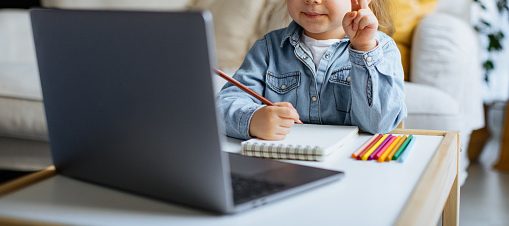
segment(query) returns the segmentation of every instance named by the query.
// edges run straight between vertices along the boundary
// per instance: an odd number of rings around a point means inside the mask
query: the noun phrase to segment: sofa
[[[455,130],[461,132],[463,156],[472,130],[483,127],[484,119],[480,84],[482,80],[479,56],[479,46],[476,35],[469,24],[470,1],[451,0],[396,0],[395,11],[396,32],[394,36],[402,53],[406,74],[405,91],[408,116],[404,123],[405,128],[420,129]],[[29,19],[27,10],[0,9],[0,90],[0,169],[34,170],[42,168],[51,163],[42,99]],[[111,0],[41,0],[42,4],[47,7],[93,9],[97,8],[118,9],[159,10],[186,10],[207,9],[213,13],[216,36],[216,50],[219,67],[232,74],[242,61],[244,55],[252,43],[268,31],[285,26],[290,21],[283,0],[181,0],[177,1],[151,0],[142,1],[130,0],[119,1]],[[468,164],[467,157],[460,160],[461,168],[465,169]],[[217,78],[215,87],[218,91],[224,83],[221,79]],[[420,10],[425,4],[427,12]],[[461,182],[467,175],[463,172]]]

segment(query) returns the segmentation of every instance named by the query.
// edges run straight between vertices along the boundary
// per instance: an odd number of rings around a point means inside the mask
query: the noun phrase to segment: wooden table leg
[[[450,191],[444,206],[442,214],[442,226],[459,226],[459,218],[460,196],[460,186],[458,185],[459,173],[459,162],[461,142],[460,139],[459,134],[457,134],[457,138],[456,159],[457,159],[456,164],[456,175]]]
[[[442,215],[442,225],[445,226],[458,226],[459,224],[459,214],[460,190],[458,184],[458,175],[457,175],[454,182],[448,197],[445,204]]]
[[[503,126],[502,131],[500,145],[500,152],[499,159],[496,165],[495,166],[496,169],[500,170],[509,171],[509,103],[506,103]]]

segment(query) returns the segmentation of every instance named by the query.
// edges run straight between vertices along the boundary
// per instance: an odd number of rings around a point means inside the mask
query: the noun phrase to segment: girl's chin
[[[320,27],[306,26],[308,27],[304,26],[303,26],[305,30],[309,33],[316,34],[320,34],[326,32],[326,29],[324,29]]]

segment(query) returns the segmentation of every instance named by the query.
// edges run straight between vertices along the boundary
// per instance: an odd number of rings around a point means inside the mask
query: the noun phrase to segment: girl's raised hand
[[[378,21],[376,17],[369,7],[368,4],[369,4],[368,0],[351,0],[352,7],[352,11],[345,14],[342,23],[345,33],[349,36],[351,44],[353,49],[361,51],[368,51],[376,47],[377,43],[376,38],[376,34],[378,27]]]

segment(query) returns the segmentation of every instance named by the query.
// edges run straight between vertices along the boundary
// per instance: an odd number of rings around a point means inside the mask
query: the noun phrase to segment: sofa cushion
[[[45,117],[42,100],[41,88],[37,70],[35,65],[27,64],[0,64],[0,136],[23,138],[47,141],[47,133]]]
[[[42,100],[42,96],[36,63],[34,47],[32,39],[32,35],[28,13],[26,10],[0,10],[0,100],[0,136],[8,137],[25,138],[39,140],[47,140],[47,134],[45,118]]]
[[[441,115],[456,115],[460,114],[460,110],[459,103],[453,98],[448,94],[434,87],[421,84],[414,83],[408,82],[404,82],[406,99],[405,101],[408,110],[408,114],[418,114]]]
[[[482,89],[481,85],[482,79],[482,74],[479,54],[478,43],[474,32],[470,25],[457,17],[442,13],[432,13],[425,17],[415,31],[415,35],[412,50],[412,76],[411,81],[417,83],[432,86],[446,93],[459,103],[461,113],[465,115],[464,130],[472,130],[482,127],[484,123],[484,117],[482,103]]]
[[[448,94],[440,90],[430,86],[415,83],[405,82],[405,93],[406,97],[405,101],[408,111],[408,116],[405,122],[405,128],[412,129],[424,129],[447,130],[460,130],[462,117],[460,113],[459,103]]]
[[[0,63],[20,63],[35,64],[36,62],[35,52],[32,35],[29,16],[27,10],[15,9],[0,9]],[[0,68],[0,70],[3,70],[3,64]]]
[[[258,22],[256,31],[254,35],[250,41],[250,46],[258,39],[271,31],[286,27],[289,25],[292,20],[288,12],[286,1],[276,0],[266,0],[266,3],[261,12]]]
[[[50,149],[48,142],[13,138],[0,137],[0,169],[23,170],[23,171],[34,170],[40,170],[52,164]]]
[[[35,140],[48,141],[44,109],[42,101],[38,101],[23,99],[4,97],[0,97],[0,136],[31,139]]]
[[[0,62],[0,97],[22,99],[37,101],[41,101],[42,97],[41,88],[38,73],[37,67],[33,64],[19,63],[12,63],[8,64]]]
[[[252,38],[255,33],[256,27],[262,9],[266,1],[240,0],[196,0],[190,3],[192,9],[209,9],[213,15],[217,57],[219,67],[238,68],[242,62],[246,53],[250,47]]]
[[[393,13],[392,14],[394,23],[395,31],[393,38],[397,44],[402,56],[402,63],[405,74],[405,79],[406,81],[410,80],[410,73],[411,75],[410,66],[411,50],[413,34],[415,28],[421,19],[423,15],[427,14],[433,10],[436,4],[436,0],[395,0],[392,5],[393,9]]]

